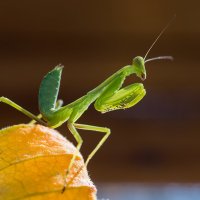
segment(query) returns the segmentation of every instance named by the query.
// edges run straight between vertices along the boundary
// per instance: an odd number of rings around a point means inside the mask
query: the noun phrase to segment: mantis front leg
[[[20,106],[9,99],[5,97],[0,97],[0,102],[2,102],[9,105],[14,108],[21,112],[32,119],[42,124],[43,125],[47,126],[47,124],[39,118],[25,109]]]

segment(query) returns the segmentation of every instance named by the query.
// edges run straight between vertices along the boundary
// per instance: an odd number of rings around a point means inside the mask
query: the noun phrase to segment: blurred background
[[[152,50],[148,57],[153,57],[163,55],[170,55],[174,56],[174,61],[158,61],[146,63],[147,79],[144,83],[147,93],[144,99],[134,107],[130,109],[102,114],[94,110],[93,105],[77,122],[82,123],[109,127],[112,131],[111,136],[94,158],[89,165],[89,172],[92,179],[98,186],[99,198],[119,200],[120,199],[153,200],[160,199],[164,200],[183,199],[200,199],[200,135],[199,131],[200,109],[199,103],[200,97],[200,63],[199,59],[200,47],[200,14],[199,10],[200,4],[198,0],[185,1],[177,0],[138,0],[75,1],[61,0],[25,1],[21,0],[15,1],[0,1],[0,94],[9,98],[35,114],[39,113],[37,96],[40,83],[44,75],[56,65],[62,63],[65,67],[63,71],[61,87],[59,96],[67,104],[85,94],[123,66],[131,63],[133,57],[139,55],[144,56],[146,52],[159,33],[172,17],[176,14],[176,18]],[[0,104],[0,117],[1,127],[28,122],[28,118],[7,105]],[[84,141],[82,152],[85,158],[103,135],[97,133],[80,131]],[[65,125],[58,129],[70,140],[75,142]],[[132,75],[125,83],[142,82]]]

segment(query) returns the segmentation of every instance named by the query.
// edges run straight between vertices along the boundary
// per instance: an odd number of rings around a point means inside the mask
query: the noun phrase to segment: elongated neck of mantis
[[[126,77],[134,73],[136,73],[134,67],[131,65],[127,65],[119,70],[109,77],[95,88],[89,91],[87,94],[80,98],[68,105],[68,107],[71,106],[78,104],[84,100],[85,104],[89,105],[92,103],[109,88],[111,88],[112,89],[108,91],[108,94],[112,94],[114,91],[119,89],[123,83]]]
[[[100,92],[105,90],[106,88],[110,86],[110,84],[115,83],[113,82],[118,80],[122,82],[120,83],[123,83],[126,77],[132,74],[136,73],[136,71],[133,65],[128,65],[124,67],[119,70],[109,77],[102,83],[99,85],[94,89],[89,92],[91,93]]]

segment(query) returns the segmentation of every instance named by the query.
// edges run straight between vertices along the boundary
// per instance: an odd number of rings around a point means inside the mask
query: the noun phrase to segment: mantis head
[[[139,78],[144,81],[146,78],[146,74],[145,63],[150,61],[157,60],[161,60],[165,59],[169,60],[173,60],[173,57],[171,56],[161,56],[153,58],[147,59],[146,59],[148,54],[149,54],[150,51],[153,47],[164,32],[175,18],[177,16],[174,16],[168,23],[160,33],[150,47],[146,53],[144,57],[144,58],[140,56],[135,57],[133,60],[132,67],[133,65],[134,71]]]
[[[145,60],[146,59],[140,56],[138,56],[134,58],[132,64],[132,65],[134,69],[134,71],[139,78],[144,81],[146,78],[146,74],[145,63],[150,61],[157,60],[161,60],[165,59],[169,60],[173,60],[173,57],[171,56],[161,56],[153,58],[152,58]]]
[[[145,62],[143,57],[139,56],[135,57],[133,60],[132,65],[136,74],[140,79],[144,81],[146,79],[146,75]]]

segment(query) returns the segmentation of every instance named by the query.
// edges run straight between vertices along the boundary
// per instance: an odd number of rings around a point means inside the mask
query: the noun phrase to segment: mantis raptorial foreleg
[[[7,104],[21,112],[32,119],[33,119],[38,122],[46,126],[47,124],[35,115],[23,108],[14,102],[9,99],[5,97],[0,97],[0,102]]]
[[[133,83],[135,84],[131,84],[117,91],[116,91],[109,96],[105,96],[108,94],[104,94],[99,97],[96,101],[94,105],[96,110],[98,110],[104,113],[107,112],[114,110],[121,109],[125,109],[131,107],[137,103],[143,98],[146,93],[145,88],[144,90],[143,84],[139,83]]]

